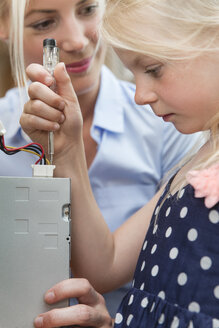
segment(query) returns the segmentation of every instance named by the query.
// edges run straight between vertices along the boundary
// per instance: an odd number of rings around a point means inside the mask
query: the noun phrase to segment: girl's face
[[[42,64],[43,54],[43,40],[47,38],[55,38],[60,51],[60,60],[66,64],[66,68],[69,74],[77,95],[81,95],[93,89],[93,87],[98,86],[100,70],[104,60],[105,48],[99,38],[98,31],[98,26],[103,14],[102,6],[104,0],[31,0],[25,14],[24,23],[24,58],[26,66],[32,63],[38,63]]]
[[[155,59],[129,51],[121,50],[116,50],[120,58],[129,69],[133,72],[136,82],[136,90],[135,99],[136,103],[141,105],[145,104],[149,104],[157,116],[162,117],[164,121],[171,122],[175,125],[176,129],[183,133],[188,134],[203,130],[208,121],[219,111],[219,59],[217,55],[205,56],[185,61],[168,63],[162,63]]]

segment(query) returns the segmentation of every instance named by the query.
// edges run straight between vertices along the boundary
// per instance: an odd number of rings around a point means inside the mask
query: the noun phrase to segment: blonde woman
[[[0,37],[9,44],[13,71],[16,83],[20,87],[9,90],[5,97],[0,100],[0,119],[3,123],[7,131],[5,137],[7,145],[18,146],[26,144],[29,140],[20,126],[19,121],[22,110],[21,98],[24,103],[27,99],[23,86],[26,82],[25,67],[31,63],[42,64],[42,47],[44,38],[55,38],[60,49],[60,60],[65,63],[72,84],[77,95],[83,118],[83,141],[85,149],[86,164],[93,193],[107,223],[112,231],[116,230],[126,219],[144,205],[155,193],[160,180],[169,169],[176,164],[190,148],[196,138],[192,136],[184,136],[175,131],[174,127],[169,127],[160,119],[155,116],[149,107],[143,109],[134,103],[135,86],[131,83],[119,81],[103,64],[105,55],[105,46],[99,37],[97,31],[103,12],[104,1],[57,0],[0,0]],[[0,176],[27,176],[32,174],[30,165],[36,161],[31,154],[21,152],[12,157],[0,152]],[[108,306],[113,316],[120,301],[127,291],[125,287],[106,296]],[[64,118],[60,117],[60,123]]]

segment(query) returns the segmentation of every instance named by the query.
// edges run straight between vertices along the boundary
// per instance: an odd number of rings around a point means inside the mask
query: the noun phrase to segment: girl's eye
[[[55,23],[54,19],[46,19],[48,20],[44,20],[30,25],[33,29],[40,31],[43,31],[48,29],[54,26],[55,24]]]
[[[84,16],[88,16],[91,15],[96,12],[96,11],[99,6],[97,3],[96,4],[90,5],[83,8],[79,10],[79,14]]]
[[[161,77],[161,71],[162,65],[154,65],[146,67],[145,72],[146,74],[150,74],[151,75],[155,78],[157,78]]]

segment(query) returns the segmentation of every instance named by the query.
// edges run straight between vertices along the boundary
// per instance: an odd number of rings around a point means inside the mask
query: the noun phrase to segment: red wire
[[[18,148],[14,147],[13,149],[7,148],[7,146],[5,144],[4,140],[4,136],[2,136],[2,143],[5,149],[10,152],[11,151],[19,150],[27,148],[29,146],[36,145],[40,147],[42,153],[40,157],[35,163],[36,164],[38,164],[43,158],[44,154],[44,150],[41,144],[37,143],[30,143],[26,145],[21,147],[16,147]]]

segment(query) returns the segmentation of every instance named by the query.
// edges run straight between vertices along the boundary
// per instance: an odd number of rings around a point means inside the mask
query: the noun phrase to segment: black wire
[[[0,138],[0,148],[5,154],[9,155],[13,155],[21,151],[23,150],[21,149],[11,149],[10,151],[6,149],[5,149],[2,136]],[[26,149],[32,151],[36,153],[40,156],[41,156],[42,152],[40,147],[37,145],[31,145],[29,146],[24,146],[23,149]],[[46,158],[44,154],[43,159],[43,163],[41,159],[40,164],[44,163],[44,165],[48,164],[46,162]]]

